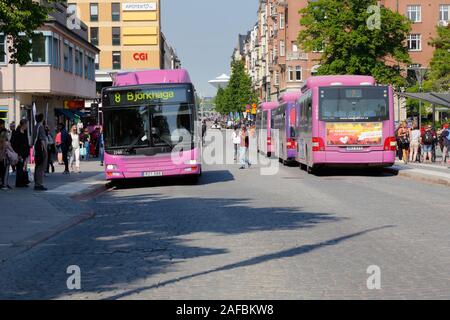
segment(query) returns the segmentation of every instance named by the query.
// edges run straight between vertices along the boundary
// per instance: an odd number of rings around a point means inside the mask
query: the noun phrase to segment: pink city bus
[[[301,95],[300,91],[296,92],[283,93],[279,98],[278,107],[272,110],[271,114],[273,125],[271,129],[272,133],[272,140],[274,156],[276,157],[285,165],[296,161],[297,149],[296,138],[296,123],[297,115],[299,112],[299,104],[297,103]],[[275,134],[274,129],[279,132]],[[276,139],[277,135],[279,139]]]
[[[302,95],[298,102],[300,106],[301,111],[297,119],[297,162],[311,174],[316,168],[332,166],[381,168],[393,165],[395,161],[396,142],[394,130],[394,119],[393,92],[392,87],[376,85],[375,79],[370,76],[319,76],[309,78],[302,89]]]
[[[154,70],[124,73],[116,74],[113,86],[102,90],[102,108],[104,121],[105,163],[106,179],[114,181],[137,178],[175,176],[189,176],[195,180],[201,175],[202,169],[201,162],[200,141],[195,100],[195,90],[186,70]]]
[[[277,102],[263,102],[258,109],[256,117],[256,128],[257,138],[258,152],[260,152],[268,157],[271,157],[273,150],[271,138],[271,129],[273,122],[271,115],[271,111],[279,106]]]

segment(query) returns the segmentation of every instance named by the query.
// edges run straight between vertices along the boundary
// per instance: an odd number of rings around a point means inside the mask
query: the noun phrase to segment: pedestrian
[[[44,191],[48,190],[44,187],[44,178],[45,172],[48,162],[47,141],[47,137],[45,132],[44,121],[44,115],[41,113],[35,116],[36,124],[33,134],[33,144],[35,155],[35,176],[34,174],[35,185],[34,190],[39,191]]]
[[[30,183],[28,175],[27,164],[27,159],[30,153],[30,145],[28,137],[28,120],[22,119],[19,124],[17,128],[14,132],[11,139],[11,144],[14,150],[18,155],[18,162],[16,166],[16,179],[15,188],[23,188],[28,187],[29,183]]]
[[[11,141],[12,136],[16,129],[16,125],[15,121],[13,121],[10,123],[9,130],[9,135],[8,140]],[[12,172],[14,173],[16,171],[16,167],[15,165],[11,165]],[[9,168],[8,169],[9,171]]]
[[[418,161],[419,151],[421,132],[418,127],[418,126],[415,122],[412,129],[410,133],[410,141],[409,160],[410,162],[414,162]]]
[[[404,163],[407,164],[408,162],[409,155],[410,141],[410,134],[407,123],[408,122],[404,121],[398,130],[398,139],[400,144],[399,145]]]
[[[9,185],[8,181],[9,179],[9,174],[8,169],[10,164],[17,164],[18,157],[12,148],[7,138],[7,135],[2,133],[0,136],[0,189],[2,190],[13,189]]]
[[[90,156],[90,145],[91,137],[88,128],[85,128],[83,133],[79,137],[80,140],[82,144],[82,148],[84,148],[84,149],[81,154],[83,155],[84,160],[88,161]]]
[[[62,143],[60,126],[58,124],[57,132],[55,136],[55,144],[57,159],[58,164],[60,165],[64,164],[63,159],[62,151],[61,146]]]
[[[240,159],[241,165],[240,169],[245,169],[245,168],[246,163],[249,169],[251,166],[251,162],[250,164],[248,157],[249,139],[249,135],[247,129],[245,125],[242,125],[242,128],[240,132]]]
[[[77,132],[77,126],[73,126],[70,134],[72,143],[71,144],[71,149],[72,149],[69,163],[71,168],[72,172],[80,173],[80,149],[82,145],[79,134]],[[74,165],[75,162],[75,171],[73,166]]]
[[[103,129],[101,126],[99,129],[99,152],[100,162],[100,166],[103,166],[104,162],[104,140]]]
[[[202,123],[202,144],[206,143],[205,142],[205,137],[207,129],[207,127],[206,120],[203,120]]]
[[[441,133],[441,135],[443,142],[442,160],[442,164],[447,164],[447,160],[449,156],[450,144],[450,133],[449,124],[444,124],[443,129]]]
[[[427,158],[429,163],[433,162],[432,161],[432,159],[433,147],[435,142],[436,136],[433,131],[431,125],[427,125],[424,133],[421,138],[422,149],[423,151],[423,158],[424,162],[427,162]]]
[[[53,157],[56,153],[55,141],[54,140],[50,132],[49,126],[45,126],[45,130],[47,138],[47,145],[48,159],[46,171],[47,174],[50,173],[50,168],[51,168],[53,174],[55,172],[55,168],[53,163],[54,161]]]
[[[234,147],[234,161],[236,161],[238,157],[238,154],[240,146],[240,134],[239,130],[237,126],[235,126],[232,134],[232,138]]]
[[[63,124],[59,124],[59,129],[61,136],[61,142],[60,146],[62,155],[62,159],[65,167],[63,174],[68,174],[70,173],[69,168],[69,152],[71,151],[72,147],[72,141],[71,134],[68,133],[65,128]]]

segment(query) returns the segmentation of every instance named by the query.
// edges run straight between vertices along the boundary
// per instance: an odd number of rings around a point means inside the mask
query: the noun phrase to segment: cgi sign
[[[148,59],[148,54],[146,53],[134,53],[133,55],[133,59],[136,61],[147,61]]]

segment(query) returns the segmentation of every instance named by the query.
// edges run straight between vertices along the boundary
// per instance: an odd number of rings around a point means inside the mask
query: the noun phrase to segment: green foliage
[[[450,90],[450,26],[446,27],[437,27],[438,37],[432,40],[431,44],[435,47],[433,57],[430,63],[431,70],[429,72],[427,79],[424,83],[424,87],[427,86],[431,89],[428,91],[447,92]]]
[[[367,10],[371,6],[377,6],[377,0],[319,0],[315,2],[310,2],[308,6],[300,11],[301,17],[300,24],[305,27],[299,32],[298,41],[301,47],[308,52],[313,51],[318,48],[322,48],[323,52],[320,62],[321,67],[317,70],[319,75],[344,74],[373,75],[379,83],[401,86],[405,84],[405,80],[401,75],[398,65],[402,63],[410,63],[410,60],[405,40],[410,30],[410,23],[407,18],[384,7],[371,7],[380,9],[380,25],[373,28],[368,28],[368,23],[376,21],[373,11]]]
[[[228,85],[225,89],[219,88],[215,99],[216,111],[222,114],[228,114],[231,112],[241,112],[245,111],[245,107],[247,104],[258,103],[256,95],[252,90],[252,84],[251,79],[247,73],[246,74],[244,63],[241,61],[233,61],[231,66],[232,72]]]
[[[44,5],[32,0],[0,0],[0,32],[6,35],[8,40],[8,44],[11,45],[10,50],[10,63],[17,63],[23,65],[30,61],[30,54],[32,47],[31,42],[35,30],[42,26],[47,19],[49,14],[53,9],[51,4],[57,2],[62,2],[62,0],[47,0]]]

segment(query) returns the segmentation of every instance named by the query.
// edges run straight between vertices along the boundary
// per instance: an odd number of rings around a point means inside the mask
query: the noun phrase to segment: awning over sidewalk
[[[72,120],[76,117],[80,117],[81,118],[86,117],[86,114],[77,110],[61,109],[60,107],[59,109],[55,109],[55,111],[56,115],[60,115],[64,116],[70,120]]]
[[[444,106],[442,107],[450,108],[450,93],[414,93],[398,92],[398,95],[404,97],[425,101],[435,105]]]

